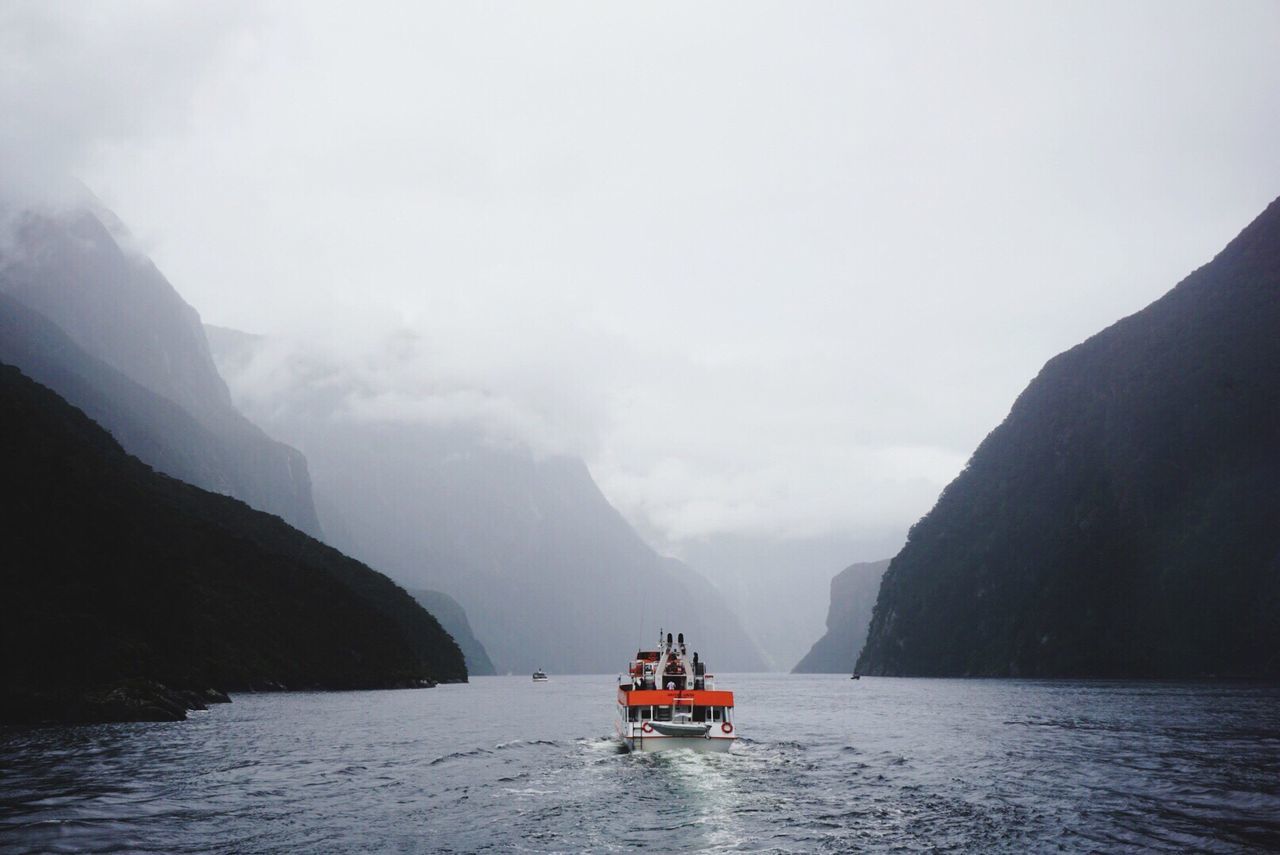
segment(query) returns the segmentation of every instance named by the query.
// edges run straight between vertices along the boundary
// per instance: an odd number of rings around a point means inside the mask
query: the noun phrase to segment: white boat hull
[[[647,734],[640,732],[633,735],[623,732],[621,728],[615,727],[619,738],[628,751],[640,753],[686,750],[698,753],[724,753],[729,751],[735,737],[727,735],[706,737],[702,736],[664,736],[655,732]]]
[[[633,738],[624,740],[629,751],[640,753],[640,752],[691,751],[697,753],[724,753],[729,751],[733,739],[677,737],[650,737]]]

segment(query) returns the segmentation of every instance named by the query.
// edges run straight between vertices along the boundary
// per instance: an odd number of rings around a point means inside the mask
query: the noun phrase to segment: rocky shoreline
[[[114,685],[89,689],[51,689],[11,691],[0,698],[0,722],[25,725],[184,721],[189,711],[206,710],[209,705],[232,702],[227,692],[212,688],[198,690],[172,689],[156,682],[144,680],[129,680]]]
[[[150,680],[127,680],[114,685],[89,689],[72,689],[11,690],[0,695],[0,724],[25,726],[147,722],[173,722],[186,720],[189,712],[206,710],[212,705],[232,703],[229,692],[216,688],[194,689],[174,689]],[[239,691],[252,694],[297,691],[335,691],[331,687],[291,687],[279,682],[267,681],[245,687]],[[402,680],[390,685],[358,687],[368,689],[415,689],[436,687],[437,682],[429,679]]]

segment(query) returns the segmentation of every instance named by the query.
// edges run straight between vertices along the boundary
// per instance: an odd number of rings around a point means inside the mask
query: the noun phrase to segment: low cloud
[[[41,0],[10,0],[0,6],[0,252],[14,249],[14,227],[26,210],[52,214],[92,205],[98,200],[80,180],[96,170],[108,150],[185,134],[199,87],[258,20],[251,4],[238,0],[214,4],[165,3],[154,0],[121,0],[91,4],[48,3]],[[120,234],[129,249],[137,244],[127,232]]]
[[[411,424],[460,429],[495,445],[524,448],[536,455],[566,454],[588,457],[598,448],[608,398],[603,388],[613,376],[611,362],[582,358],[588,343],[568,341],[561,335],[543,342],[525,329],[520,337],[491,330],[490,337],[460,336],[458,327],[440,319],[414,327],[375,312],[363,312],[348,318],[349,324],[337,329],[328,326],[298,327],[261,337],[245,357],[224,362],[223,371],[240,406],[269,420],[292,408],[288,416]]]
[[[672,16],[641,6],[419,4],[399,8],[345,4],[9,3],[0,8],[0,181],[4,192],[47,194],[64,173],[81,176],[125,221],[179,290],[212,322],[271,333],[272,347],[232,382],[253,408],[277,406],[300,371],[342,416],[474,427],[493,441],[584,457],[611,499],[634,520],[672,541],[731,531],[789,536],[910,526],[1047,359],[1154,299],[1214,253],[1280,190],[1280,55],[1273,44],[1280,13],[1274,4],[867,5],[695,4]]]
[[[793,538],[875,535],[903,528],[920,515],[964,464],[964,453],[935,444],[904,445],[894,439],[912,432],[896,430],[892,420],[862,419],[862,436],[849,435],[848,401],[814,396],[811,387],[827,382],[818,376],[778,371],[771,380],[761,367],[721,362],[711,366],[674,353],[640,352],[623,339],[587,334],[543,340],[526,329],[460,337],[458,330],[475,328],[439,318],[413,329],[388,317],[364,313],[340,329],[293,330],[263,337],[248,358],[223,368],[239,405],[268,421],[278,416],[416,424],[463,431],[498,446],[524,448],[536,455],[569,454],[585,459],[608,497],[635,523],[672,549],[684,541],[724,534]],[[654,371],[670,380],[653,384]]]

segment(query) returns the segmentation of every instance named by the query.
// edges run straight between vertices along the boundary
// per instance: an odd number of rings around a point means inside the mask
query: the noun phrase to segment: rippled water
[[[740,741],[728,755],[625,755],[611,741],[613,677],[555,677],[535,685],[527,677],[477,678],[469,685],[415,691],[243,696],[183,723],[114,725],[0,732],[0,851],[290,852],[295,851],[601,851],[615,849],[813,851],[950,849],[968,851],[1195,849],[1218,851],[1280,848],[1280,690],[1262,687],[1088,682],[906,680],[754,674],[720,680],[737,693]]]

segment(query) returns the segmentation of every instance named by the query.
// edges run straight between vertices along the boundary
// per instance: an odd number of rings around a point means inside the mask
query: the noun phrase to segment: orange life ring
[[[722,731],[727,734],[732,733],[733,731],[733,725],[727,721],[722,724]]]
[[[654,729],[650,722],[647,721],[643,723],[641,730],[645,733],[651,733]]]

